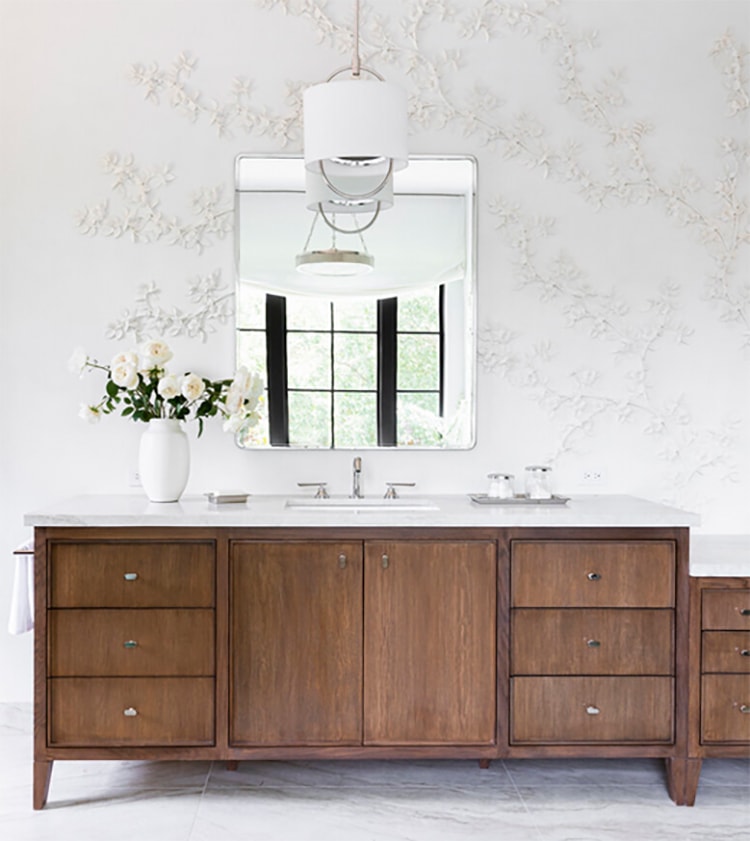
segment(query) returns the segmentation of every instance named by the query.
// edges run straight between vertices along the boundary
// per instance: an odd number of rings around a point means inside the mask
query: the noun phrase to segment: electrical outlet
[[[141,487],[141,482],[139,473],[137,469],[132,469],[128,471],[128,485],[131,487]]]
[[[602,485],[606,484],[606,474],[604,470],[600,468],[589,468],[582,471],[580,479],[580,483],[584,485]]]

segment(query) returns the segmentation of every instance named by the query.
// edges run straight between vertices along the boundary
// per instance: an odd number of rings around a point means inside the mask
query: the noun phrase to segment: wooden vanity
[[[226,760],[325,758],[475,758],[482,764],[504,757],[659,757],[665,759],[668,791],[677,804],[693,802],[701,755],[715,755],[706,738],[747,751],[750,734],[739,730],[726,734],[710,705],[733,686],[727,674],[714,686],[715,651],[709,585],[701,591],[705,612],[701,689],[690,676],[690,581],[688,569],[689,530],[679,512],[654,518],[676,521],[671,525],[600,525],[602,512],[587,515],[584,502],[561,514],[538,516],[550,523],[504,524],[509,512],[476,512],[468,500],[455,500],[457,511],[387,516],[342,514],[315,526],[312,514],[264,514],[250,505],[233,514],[196,502],[196,516],[177,512],[169,523],[149,524],[149,516],[66,517],[64,524],[39,514],[34,517],[36,583],[34,808],[45,805],[53,761],[68,759],[199,759]],[[694,747],[694,721],[702,714],[700,751]]]

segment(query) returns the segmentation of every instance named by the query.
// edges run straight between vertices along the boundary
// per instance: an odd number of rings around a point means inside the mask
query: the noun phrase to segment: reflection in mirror
[[[382,211],[371,227],[359,234],[338,234],[305,205],[304,165],[301,156],[240,156],[236,161],[237,364],[259,371],[267,381],[266,410],[262,424],[239,435],[240,446],[354,449],[388,447],[465,449],[474,445],[475,353],[475,159],[467,157],[411,157],[408,168],[394,175],[394,207]],[[364,275],[308,275],[296,269],[297,255],[334,248],[370,255],[374,268]],[[361,227],[365,217],[337,214],[336,227]]]

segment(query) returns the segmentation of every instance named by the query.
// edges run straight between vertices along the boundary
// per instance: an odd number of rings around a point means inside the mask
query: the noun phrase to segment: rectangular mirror
[[[476,160],[470,157],[430,156],[410,158],[409,167],[394,174],[394,203],[360,233],[336,233],[317,212],[306,209],[303,157],[241,155],[236,159],[235,236],[237,279],[236,314],[236,363],[258,371],[268,383],[263,423],[237,436],[240,447],[365,449],[369,448],[468,449],[475,444],[475,340]],[[304,274],[296,267],[301,254],[303,263],[331,250],[358,255],[352,259],[373,264],[365,274]],[[338,229],[360,228],[373,216],[338,213],[332,220]]]

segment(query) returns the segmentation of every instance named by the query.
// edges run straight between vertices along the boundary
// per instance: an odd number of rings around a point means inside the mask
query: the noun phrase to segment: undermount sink
[[[439,511],[439,506],[429,499],[408,497],[391,499],[372,497],[359,498],[341,497],[316,498],[311,497],[296,497],[287,499],[286,507],[290,509],[327,512],[334,511],[372,512],[395,511]]]

